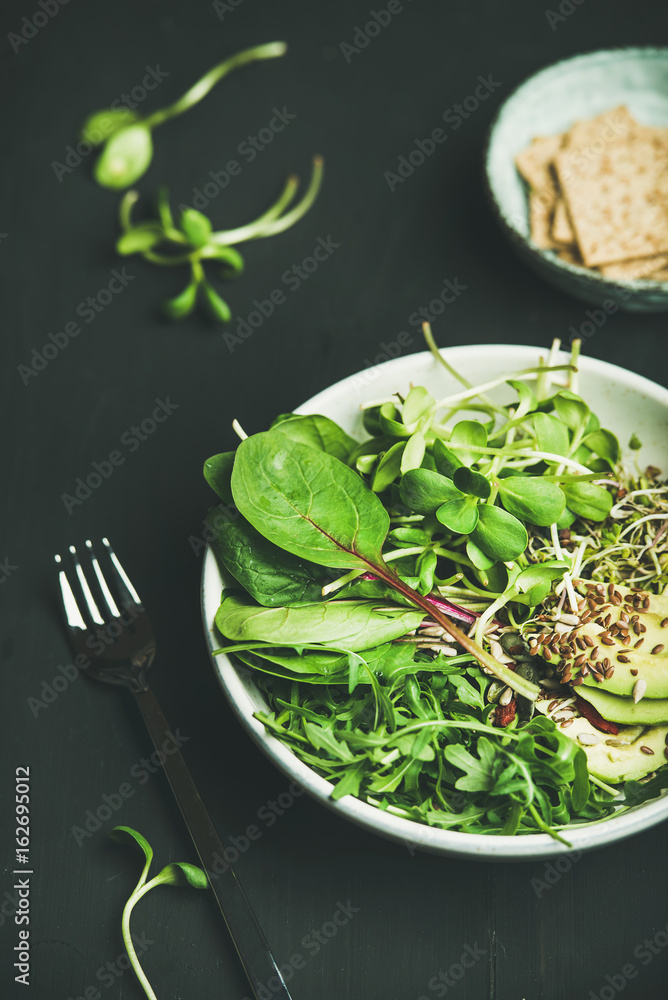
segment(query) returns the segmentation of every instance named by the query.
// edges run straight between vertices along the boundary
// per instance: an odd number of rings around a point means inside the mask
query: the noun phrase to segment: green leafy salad
[[[629,440],[631,459],[622,464],[620,444],[578,393],[577,341],[568,363],[557,363],[559,342],[538,365],[474,387],[441,357],[426,326],[429,349],[461,387],[440,400],[418,385],[362,406],[366,440],[357,442],[327,416],[283,414],[267,430],[249,436],[236,424],[240,445],[205,462],[204,475],[221,500],[207,515],[212,547],[230,585],[225,587],[215,623],[223,649],[250,670],[269,707],[255,716],[305,763],[332,782],[334,799],[350,794],[397,816],[437,827],[478,834],[548,833],[567,843],[563,827],[595,821],[659,795],[668,783],[668,595],[668,490],[656,468],[640,469],[632,457],[641,442]],[[499,404],[494,391],[499,385],[512,401]]]

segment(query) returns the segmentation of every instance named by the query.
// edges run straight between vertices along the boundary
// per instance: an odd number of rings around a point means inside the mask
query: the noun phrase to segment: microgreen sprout
[[[130,931],[130,919],[132,911],[139,900],[151,890],[160,885],[183,886],[189,885],[198,889],[206,889],[208,885],[207,876],[201,869],[191,864],[183,862],[170,863],[147,883],[147,877],[153,857],[153,850],[144,837],[133,829],[125,826],[117,826],[111,832],[112,838],[121,843],[133,843],[138,845],[144,853],[145,863],[138,881],[124,908],[122,918],[122,935],[130,962],[145,993],[149,1000],[158,1000],[139,962]]]
[[[177,224],[173,217],[166,189],[160,189],[157,200],[157,218],[133,223],[132,210],[140,195],[134,190],[127,191],[121,201],[119,219],[122,234],[115,245],[121,255],[140,254],[144,259],[157,265],[170,267],[185,265],[190,266],[190,281],[177,295],[163,303],[163,310],[170,319],[180,319],[191,313],[199,299],[215,322],[228,322],[231,318],[231,309],[206,278],[204,267],[205,261],[221,262],[223,277],[231,277],[243,271],[244,263],[241,254],[231,245],[276,235],[294,224],[309,210],[316,198],[322,181],[323,159],[317,155],[313,160],[313,169],[310,182],[302,198],[290,207],[299,186],[299,179],[293,175],[288,178],[280,195],[273,205],[252,222],[233,229],[215,231],[209,218],[199,211],[188,207],[183,210]]]
[[[92,144],[103,146],[94,168],[94,177],[101,186],[115,190],[121,190],[135,183],[147,170],[153,154],[152,129],[188,110],[205,97],[220,80],[234,70],[255,61],[282,56],[288,50],[284,42],[274,42],[241,51],[214,67],[199,80],[174,103],[143,118],[126,108],[104,110],[93,113],[82,126],[81,137]]]

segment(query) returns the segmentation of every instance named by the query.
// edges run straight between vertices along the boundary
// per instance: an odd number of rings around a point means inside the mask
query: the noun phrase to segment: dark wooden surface
[[[158,863],[195,857],[161,772],[148,776],[140,765],[151,749],[133,704],[82,677],[69,682],[50,704],[36,705],[71,657],[60,619],[52,554],[88,537],[109,534],[146,602],[160,639],[154,685],[225,843],[241,845],[238,871],[280,962],[288,968],[294,1000],[412,1000],[445,996],[466,1000],[659,999],[666,996],[668,864],[665,823],[624,843],[579,858],[562,874],[545,863],[486,864],[422,855],[359,830],[302,795],[278,815],[272,804],[289,786],[242,732],[220,692],[205,651],[198,600],[201,558],[193,550],[210,497],[199,471],[206,456],[233,446],[232,417],[254,432],[332,382],[365,366],[404,330],[413,336],[408,351],[422,349],[411,315],[437,295],[446,277],[467,287],[433,325],[440,344],[510,342],[545,345],[586,321],[586,306],[543,284],[508,251],[481,196],[481,149],[496,107],[525,76],[561,57],[602,47],[662,43],[667,35],[664,4],[595,0],[569,5],[551,27],[542,3],[409,0],[357,53],[344,47],[384,3],[241,0],[230,4],[71,0],[33,32],[23,21],[41,10],[36,0],[5,0],[2,12],[2,272],[4,276],[1,638],[3,714],[0,783],[3,827],[0,995],[55,999],[142,996],[131,972],[122,973],[121,908],[139,873],[140,858],[107,837],[116,822],[136,827],[153,843]],[[220,330],[197,318],[170,327],[156,314],[158,300],[179,288],[182,276],[114,255],[116,197],[90,180],[90,155],[66,172],[60,170],[82,116],[141,86],[148,67],[167,75],[139,106],[149,111],[173,100],[210,65],[242,47],[277,38],[289,42],[289,56],[233,75],[192,112],[156,132],[154,165],[138,186],[146,198],[163,182],[182,203],[236,156],[244,168],[207,208],[217,226],[240,224],[264,208],[290,170],[307,176],[311,153],[325,154],[326,180],[319,202],[305,220],[282,236],[247,247],[247,273],[227,289],[237,322],[278,287],[286,299],[249,339],[230,352]],[[133,925],[148,943],[143,961],[159,997],[240,1000],[249,993],[213,903],[203,894],[163,887],[138,906]],[[16,767],[29,765],[32,785],[31,985],[14,984],[12,793]],[[586,344],[586,352],[668,384],[665,316],[614,315]],[[413,175],[391,192],[383,174],[442,122],[442,115],[491,75],[494,92]],[[125,462],[69,514],[61,497],[118,448]],[[19,371],[66,323],[79,321],[81,332],[26,384]],[[268,125],[276,107],[296,116],[251,163],[236,151],[244,140]],[[297,290],[285,285],[281,275],[310,255],[319,237],[341,244]],[[122,265],[133,279],[88,323],[78,305],[100,291]],[[131,449],[126,431],[152,414],[158,398],[179,406],[147,439]],[[114,812],[85,838],[73,831],[108,801]],[[247,851],[241,839],[250,823],[262,833]],[[328,938],[342,905],[350,918]]]

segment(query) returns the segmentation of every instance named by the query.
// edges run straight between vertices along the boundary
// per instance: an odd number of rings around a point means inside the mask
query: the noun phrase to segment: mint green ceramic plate
[[[609,299],[621,309],[642,312],[668,311],[668,283],[646,280],[612,281],[595,272],[566,263],[553,252],[538,248],[529,237],[526,186],[516,170],[514,158],[535,136],[555,134],[566,130],[577,120],[588,119],[620,105],[626,105],[633,116],[642,124],[668,126],[668,48],[622,48],[581,55],[555,64],[539,72],[520,85],[501,107],[491,127],[485,154],[486,185],[495,216],[515,249],[530,267],[560,289],[585,301],[599,305]]]

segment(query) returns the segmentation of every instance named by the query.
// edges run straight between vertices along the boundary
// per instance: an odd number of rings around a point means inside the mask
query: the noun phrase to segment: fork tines
[[[110,587],[98,561],[91,541],[87,539],[85,543],[93,573],[92,589],[88,577],[85,573],[74,545],[69,546],[75,573],[75,588],[81,598],[77,601],[70,577],[63,567],[63,561],[58,553],[54,558],[59,568],[59,579],[67,621],[70,627],[83,629],[87,628],[87,617],[92,624],[101,625],[113,618],[120,619],[122,614],[118,602],[124,607],[143,608],[142,601],[120,563],[108,539],[104,537],[102,543],[107,552],[110,569],[107,576],[112,583]]]

